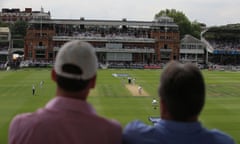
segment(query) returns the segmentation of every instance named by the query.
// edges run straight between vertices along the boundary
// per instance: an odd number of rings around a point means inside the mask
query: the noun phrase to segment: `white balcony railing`
[[[98,41],[109,42],[110,41],[115,42],[139,42],[150,43],[154,43],[155,41],[155,39],[149,38],[143,38],[127,37],[95,37],[79,36],[53,36],[53,41],[64,41],[75,40],[92,41]]]
[[[35,46],[35,49],[46,49],[46,46]]]
[[[96,52],[113,52],[117,53],[119,52],[134,53],[155,53],[155,50],[152,48],[123,48],[119,49],[113,48],[108,48],[102,47],[104,48],[95,48]],[[59,51],[60,47],[56,47],[56,45],[53,49],[55,50],[53,51]]]

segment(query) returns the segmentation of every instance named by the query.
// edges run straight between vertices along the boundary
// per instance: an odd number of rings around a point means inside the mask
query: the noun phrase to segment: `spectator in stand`
[[[120,124],[116,121],[112,120],[108,120],[100,116],[98,116],[92,106],[86,101],[90,90],[95,87],[97,72],[98,61],[93,47],[89,43],[78,41],[72,41],[66,43],[60,50],[57,55],[54,67],[51,73],[51,78],[57,84],[56,93],[56,97],[49,101],[44,108],[40,109],[35,112],[17,115],[11,122],[9,130],[9,144],[120,144],[122,133]]]
[[[126,144],[190,144],[234,144],[234,140],[227,134],[216,129],[210,130],[204,127],[199,120],[199,116],[204,106],[205,100],[205,85],[203,77],[199,69],[195,65],[191,64],[181,64],[175,61],[172,61],[167,65],[162,74],[161,77],[159,89],[161,118],[156,122],[154,126],[149,126],[139,121],[135,121],[128,124],[125,128],[123,134],[123,143]]]

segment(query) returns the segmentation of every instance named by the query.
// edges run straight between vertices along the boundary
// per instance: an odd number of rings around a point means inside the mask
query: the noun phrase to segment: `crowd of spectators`
[[[97,38],[101,37],[112,38],[110,37],[119,38],[143,38],[148,39],[146,38],[151,38],[150,35],[149,29],[138,29],[134,28],[118,27],[111,27],[107,28],[95,27],[75,28],[70,28],[64,27],[66,28],[59,27],[59,28],[56,35],[61,36],[69,36],[86,37]]]
[[[240,50],[240,40],[226,40],[223,39],[219,40],[211,40],[209,41],[213,48],[217,50]]]

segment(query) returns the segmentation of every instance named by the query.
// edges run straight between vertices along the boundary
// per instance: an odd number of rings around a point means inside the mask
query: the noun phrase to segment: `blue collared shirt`
[[[207,129],[202,126],[200,122],[195,122],[187,123],[164,120],[160,119],[154,126],[150,126],[145,124],[140,121],[134,121],[128,124],[125,128],[123,132],[123,143],[126,144],[233,144],[235,143],[233,139],[228,135],[216,129],[210,130]]]

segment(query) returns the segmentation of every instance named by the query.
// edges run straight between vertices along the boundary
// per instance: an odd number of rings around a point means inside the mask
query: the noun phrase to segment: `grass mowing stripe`
[[[99,114],[105,117],[117,119],[121,123],[123,127],[130,121],[135,119],[139,119],[149,124],[148,116],[159,116],[159,109],[155,110],[151,107],[151,102],[153,97],[157,97],[157,90],[161,72],[161,70],[130,70],[114,69],[112,70],[99,70],[98,73],[96,88],[90,92],[90,96],[88,100],[93,106]],[[18,113],[34,111],[40,107],[44,106],[49,99],[53,98],[55,91],[55,85],[50,78],[50,69],[23,69],[25,70],[11,71],[7,72],[3,71],[0,72],[0,113],[1,117],[0,122],[0,143],[7,143],[7,133],[10,120]],[[203,72],[205,78],[207,94],[206,104],[201,116],[201,120],[206,127],[211,128],[218,128],[228,133],[233,136],[237,143],[240,143],[240,88],[239,90],[240,82],[240,73],[236,72],[214,71],[204,71]],[[141,84],[142,86],[150,95],[149,97],[139,97],[131,96],[131,93],[125,88],[124,84],[127,83],[127,78],[117,78],[112,76],[113,73],[119,73],[128,74],[136,79],[136,83],[137,85]],[[32,84],[36,84],[36,90],[37,96],[31,96],[31,88]],[[38,87],[40,80],[44,80],[44,84],[42,89]]]

